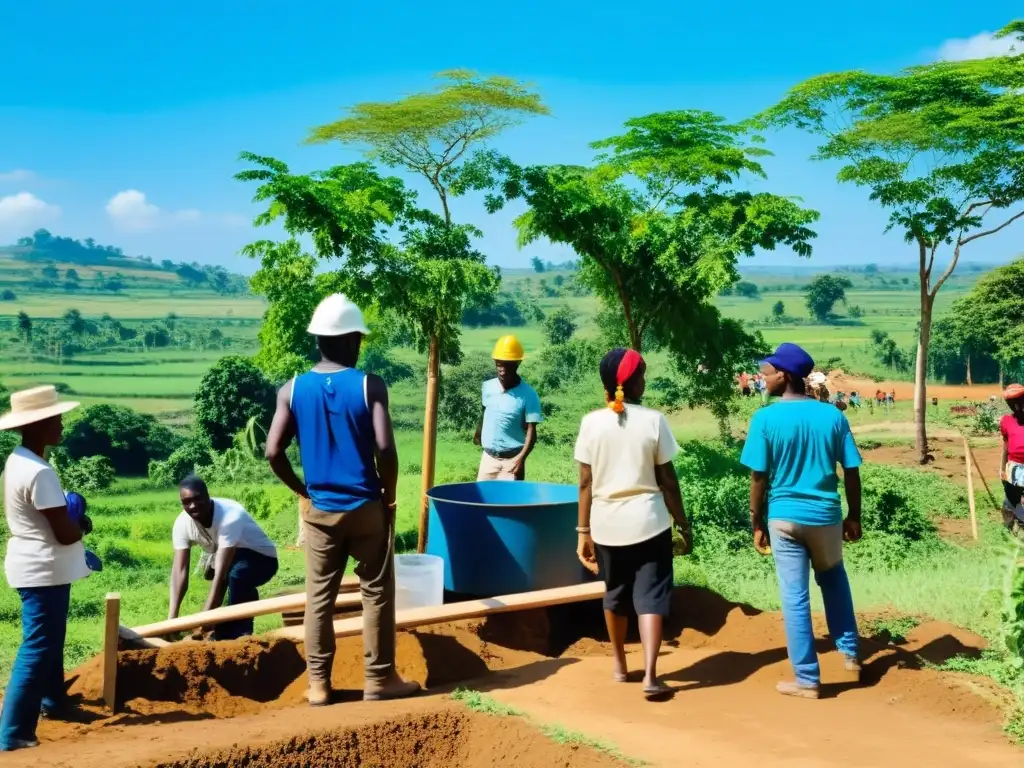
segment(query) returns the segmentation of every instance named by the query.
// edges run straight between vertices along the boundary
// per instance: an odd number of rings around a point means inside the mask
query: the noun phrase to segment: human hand
[[[526,458],[522,456],[518,456],[514,458],[510,467],[510,473],[515,477],[519,479],[522,475]]]
[[[580,533],[578,539],[577,556],[583,566],[594,575],[598,575],[598,568],[593,540],[590,535]]]
[[[215,570],[212,566],[205,569],[204,576],[205,580],[210,581],[214,580],[215,574]]]
[[[843,521],[843,537],[846,542],[855,542],[861,539],[862,535],[861,521],[848,518]]]
[[[770,539],[768,532],[762,528],[758,528],[754,530],[753,538],[755,550],[760,554],[767,555],[771,554]]]
[[[480,447],[482,440],[481,433],[479,430],[474,433],[473,444]]]
[[[679,534],[680,542],[676,548],[674,554],[685,555],[691,554],[693,549],[693,539],[692,530],[689,521],[685,518],[681,521],[675,521],[674,525],[676,530]]]
[[[91,533],[93,529],[93,524],[91,520],[87,515],[83,514],[78,522],[83,535],[87,535]]]

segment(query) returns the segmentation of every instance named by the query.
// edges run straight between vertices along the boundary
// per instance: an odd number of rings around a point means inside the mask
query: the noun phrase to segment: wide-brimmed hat
[[[16,429],[34,423],[40,422],[67,412],[79,406],[79,402],[69,401],[60,401],[55,387],[51,385],[47,385],[11,393],[10,398],[11,411],[0,418],[0,430],[7,430]]]

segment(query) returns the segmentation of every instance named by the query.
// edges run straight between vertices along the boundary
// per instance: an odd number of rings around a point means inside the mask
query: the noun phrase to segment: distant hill
[[[136,289],[155,288],[166,290],[177,286],[224,295],[248,293],[246,277],[228,272],[222,267],[164,260],[158,263],[146,256],[129,256],[116,246],[98,244],[91,238],[81,240],[53,235],[45,229],[39,229],[32,236],[20,238],[14,246],[0,246],[0,290],[39,293],[71,293],[80,292],[119,293],[128,288]]]

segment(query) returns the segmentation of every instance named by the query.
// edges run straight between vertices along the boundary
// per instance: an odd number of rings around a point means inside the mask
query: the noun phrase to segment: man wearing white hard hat
[[[81,538],[91,525],[86,517],[73,518],[56,472],[43,457],[46,448],[60,444],[63,430],[62,415],[79,405],[75,402],[60,402],[54,386],[43,386],[11,394],[11,410],[0,419],[0,430],[20,430],[23,442],[7,458],[3,474],[5,516],[9,532],[4,570],[9,585],[17,590],[22,604],[22,639],[3,700],[3,710],[0,719],[0,750],[9,751],[38,745],[36,728],[41,710],[56,717],[66,709],[63,658],[71,584],[90,574]]]
[[[331,672],[335,650],[333,623],[336,598],[349,556],[355,557],[362,596],[365,677],[364,700],[398,699],[419,692],[419,684],[402,680],[395,668],[396,629],[395,616],[394,529],[398,464],[386,386],[380,377],[356,369],[362,338],[369,333],[359,308],[341,293],[325,297],[315,310],[308,331],[315,336],[322,360],[307,373],[297,376],[280,390],[275,414],[267,439],[267,457],[275,474],[306,503],[302,505],[306,544],[306,568],[305,651],[309,681],[308,701],[313,707],[332,703]],[[303,477],[300,481],[285,452],[293,438],[298,441]]]

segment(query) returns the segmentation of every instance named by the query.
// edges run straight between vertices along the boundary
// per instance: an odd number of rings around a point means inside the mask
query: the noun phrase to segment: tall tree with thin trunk
[[[1024,57],[1024,53],[972,61],[940,62],[910,68],[893,75],[874,75],[857,71],[817,76],[793,88],[781,102],[755,118],[757,124],[799,128],[823,138],[814,158],[842,162],[838,180],[866,187],[872,199],[890,211],[888,230],[896,229],[915,250],[918,264],[921,324],[915,367],[915,398],[916,446],[921,464],[929,460],[926,426],[928,353],[936,295],[955,270],[964,248],[974,241],[998,234],[1024,215]],[[998,34],[1024,41],[1024,20],[1011,23]]]
[[[405,169],[424,178],[437,196],[442,216],[426,234],[431,242],[420,241],[420,245],[444,260],[446,253],[458,253],[467,247],[462,241],[468,230],[455,231],[450,208],[451,200],[476,185],[471,175],[475,165],[467,163],[474,151],[505,130],[532,116],[549,114],[540,96],[518,81],[505,77],[480,77],[472,71],[453,70],[439,73],[442,84],[433,91],[413,94],[393,102],[371,102],[355,104],[342,119],[313,129],[308,139],[311,143],[339,142],[365,148],[369,157],[389,167]],[[441,334],[441,326],[449,323],[445,320],[434,327],[420,327],[427,335],[421,341],[428,351],[427,389],[422,470],[423,488],[419,551],[425,547],[427,492],[434,483],[439,368],[445,341]]]

